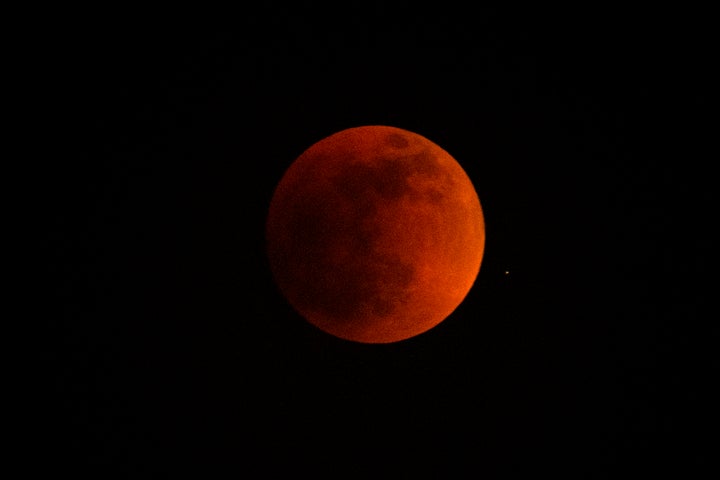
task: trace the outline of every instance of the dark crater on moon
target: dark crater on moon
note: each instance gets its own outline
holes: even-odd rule
[[[406,139],[404,135],[393,133],[394,134],[389,134],[386,138],[387,143],[392,146],[396,148],[406,148],[409,144],[408,140]]]

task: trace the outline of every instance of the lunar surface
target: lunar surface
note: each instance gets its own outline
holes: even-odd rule
[[[280,291],[299,314],[316,327],[339,338],[364,343],[389,343],[407,339],[427,331],[441,322],[457,308],[471,288],[479,272],[485,244],[484,220],[480,202],[471,181],[456,160],[430,140],[406,130],[385,126],[366,126],[343,130],[320,141],[309,148],[290,166],[277,186],[270,205],[266,227],[267,251],[271,269]]]

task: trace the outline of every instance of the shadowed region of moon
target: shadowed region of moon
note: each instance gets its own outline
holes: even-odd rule
[[[471,287],[479,270],[484,248],[484,223],[479,200],[467,175],[449,154],[422,136],[395,127],[369,126],[341,131],[313,145],[292,164],[278,185],[271,202],[267,223],[267,245],[269,261],[277,284],[292,306],[312,324],[326,332],[344,339],[368,343],[390,343],[415,336],[440,323],[459,305]]]

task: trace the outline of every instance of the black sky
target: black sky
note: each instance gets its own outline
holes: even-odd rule
[[[700,340],[707,337],[702,284],[710,228],[706,208],[713,196],[706,164],[708,39],[701,13],[604,11],[444,11],[352,9],[327,15],[270,6],[225,16],[223,25],[186,20],[120,20],[112,15],[62,33],[53,85],[70,116],[72,146],[48,168],[59,188],[51,203],[54,305],[49,434],[43,437],[59,470],[88,472],[93,478],[227,478],[286,478],[310,472],[321,478],[408,478],[415,473],[443,478],[520,478],[530,473],[565,473],[575,478],[616,478],[623,473],[700,470],[709,466],[709,447],[700,440],[705,424],[704,372],[712,357]],[[464,303],[442,325],[416,338],[393,345],[360,345],[329,337],[303,322],[274,287],[263,252],[264,220],[273,189],[290,163],[311,144],[344,128],[371,124],[393,125],[422,134],[450,152],[472,178],[486,215],[487,243],[480,275]]]

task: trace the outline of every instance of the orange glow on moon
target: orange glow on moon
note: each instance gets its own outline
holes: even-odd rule
[[[485,244],[485,226],[480,202],[471,181],[462,168],[447,152],[426,138],[406,130],[385,126],[365,126],[340,131],[311,146],[290,166],[277,186],[270,204],[266,227],[267,252],[272,272],[280,290],[294,308],[309,322],[325,332],[347,340],[366,343],[389,343],[411,338],[436,326],[455,310],[470,290],[479,272]]]

